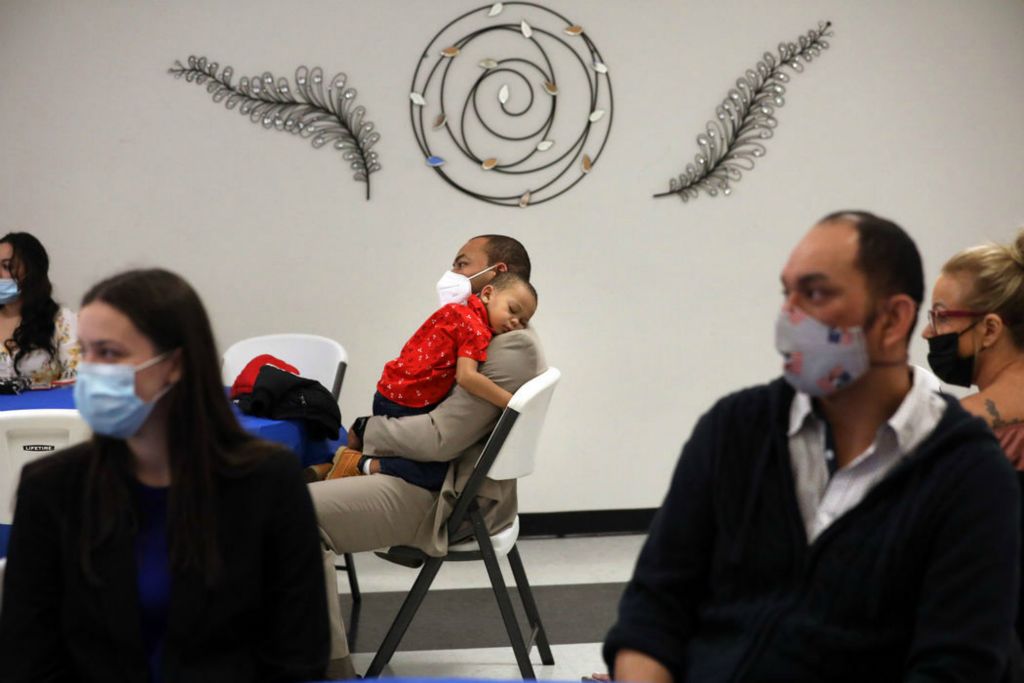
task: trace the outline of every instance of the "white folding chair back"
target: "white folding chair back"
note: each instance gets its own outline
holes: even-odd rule
[[[29,410],[14,410],[0,412],[0,524],[11,524],[13,517],[13,502],[22,467],[29,462],[91,438],[90,429],[76,409],[33,409]]]
[[[536,679],[529,654],[535,644],[545,665],[555,664],[551,649],[516,543],[520,530],[519,517],[515,517],[511,525],[495,533],[489,533],[476,497],[484,478],[511,479],[525,476],[533,472],[537,446],[553,392],[560,378],[560,372],[554,368],[550,369],[521,386],[515,393],[499,419],[476,464],[476,469],[460,495],[446,524],[449,537],[469,520],[473,530],[473,538],[450,545],[445,556],[431,557],[419,549],[407,546],[392,547],[378,556],[409,566],[423,566],[419,574],[369,667],[364,678],[377,677],[389,662],[426,595],[441,565],[448,561],[483,561],[485,566],[523,679]],[[531,634],[529,641],[524,641],[498,561],[499,557],[507,557],[512,570]]]
[[[347,352],[341,344],[329,338],[317,335],[297,333],[282,333],[252,337],[238,341],[227,349],[222,358],[222,381],[227,386],[232,385],[239,374],[252,359],[263,354],[272,355],[294,366],[299,372],[300,376],[318,381],[338,399],[340,395],[348,360]],[[353,601],[359,602],[361,597],[352,554],[344,552],[344,563],[335,567],[347,571]]]
[[[532,473],[535,467],[537,447],[553,392],[560,378],[560,372],[555,368],[549,368],[545,372],[521,386],[514,394],[508,405],[509,410],[515,411],[518,415],[487,475],[490,479],[501,480],[521,478]]]
[[[331,339],[317,335],[292,333],[257,336],[241,340],[230,346],[225,352],[222,359],[222,379],[226,386],[232,385],[239,374],[254,357],[263,354],[270,354],[297,368],[301,376],[318,381],[338,399],[348,359],[347,352],[341,344]]]

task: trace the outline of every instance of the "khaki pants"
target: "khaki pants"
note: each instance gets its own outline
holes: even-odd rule
[[[321,537],[324,547],[324,567],[326,579],[326,594],[331,627],[331,659],[335,660],[350,655],[338,600],[336,571],[334,567],[334,554],[368,551],[395,545],[411,544],[421,526],[427,519],[434,507],[437,494],[388,475],[377,474],[343,478],[310,484],[309,488],[316,512]]]

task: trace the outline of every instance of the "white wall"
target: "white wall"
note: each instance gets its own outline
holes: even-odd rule
[[[420,51],[437,29],[476,3],[451,0],[428,2],[147,2],[6,0],[0,7],[0,230],[21,229],[38,234],[51,252],[58,296],[73,305],[93,280],[127,266],[159,264],[180,271],[199,289],[211,312],[220,344],[270,331],[308,331],[338,338],[352,355],[341,407],[347,420],[367,412],[378,371],[435,304],[433,284],[466,238],[481,232],[510,233],[525,242],[533,258],[541,303],[536,319],[550,362],[563,370],[536,475],[521,484],[522,509],[533,512],[656,506],[663,494],[679,449],[699,414],[723,392],[772,377],[780,366],[771,342],[780,267],[793,243],[816,218],[836,208],[866,208],[899,221],[916,237],[931,278],[952,251],[986,239],[1008,239],[1024,218],[1024,128],[1020,125],[1024,102],[1024,3],[1008,0],[714,2],[553,0],[550,6],[586,27],[611,69],[617,104],[610,143],[591,176],[559,200],[525,210],[492,207],[452,191],[422,163],[408,120],[408,87]],[[383,138],[377,147],[384,169],[373,177],[374,199],[368,203],[337,154],[261,128],[211,102],[204,89],[166,75],[167,67],[190,54],[205,55],[244,74],[292,75],[300,63],[346,72]],[[764,52],[814,27],[820,18],[834,21],[832,48],[792,80],[767,155],[727,199],[651,200],[696,152],[695,139],[732,82]],[[916,361],[925,362],[920,341],[911,348]]]

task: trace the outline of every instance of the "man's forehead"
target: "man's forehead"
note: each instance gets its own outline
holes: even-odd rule
[[[823,276],[829,278],[842,278],[857,272],[856,262],[859,242],[857,231],[846,222],[816,225],[801,240],[794,249],[783,271],[783,279],[798,279],[812,275]]]
[[[486,254],[485,248],[488,241],[484,238],[473,238],[461,247],[459,251],[459,256],[469,256],[478,255],[482,253]]]

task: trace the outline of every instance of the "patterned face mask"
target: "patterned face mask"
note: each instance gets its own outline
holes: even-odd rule
[[[870,366],[863,329],[859,327],[839,328],[827,326],[798,308],[792,307],[782,307],[776,322],[776,347],[784,359],[783,369],[785,380],[797,390],[813,397],[828,396],[848,385],[865,374]]]

